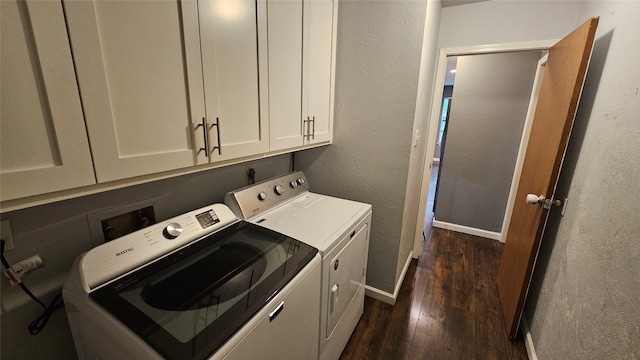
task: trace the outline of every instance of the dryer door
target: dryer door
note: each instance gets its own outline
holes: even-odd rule
[[[361,291],[365,283],[366,261],[367,255],[368,223],[364,223],[361,227],[354,229],[336,248],[337,254],[328,256],[330,263],[327,309],[327,324],[325,337],[329,338],[352,301],[359,293],[362,298],[364,293]],[[346,242],[345,247],[340,246]]]

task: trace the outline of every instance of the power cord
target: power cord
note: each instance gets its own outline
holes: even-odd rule
[[[24,292],[36,302],[42,306],[44,311],[41,316],[40,316],[29,324],[28,328],[30,335],[35,335],[41,332],[47,324],[54,311],[64,307],[64,301],[63,303],[62,293],[57,294],[51,302],[48,307],[29,290],[24,283],[20,281],[18,284]],[[0,238],[0,254],[2,265],[7,270],[12,269],[4,255],[5,241]]]
[[[249,178],[249,184],[255,184],[255,178],[256,172],[254,168],[252,166],[250,169],[249,167],[247,174]]]

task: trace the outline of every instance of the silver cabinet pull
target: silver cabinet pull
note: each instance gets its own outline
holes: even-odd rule
[[[273,321],[284,308],[284,301],[282,301],[275,310],[274,310],[270,313],[269,314],[269,320],[270,322]]]
[[[306,133],[305,135],[303,130],[303,139],[304,141],[305,137],[308,142],[310,138],[310,123],[311,121],[309,115],[306,120],[303,120],[303,128],[305,124],[306,126]]]
[[[216,117],[216,122],[210,126],[212,127],[210,128],[216,127],[217,135],[217,143],[218,145],[213,147],[211,150],[211,154],[212,153],[217,149],[218,153],[218,155],[221,155],[221,151],[220,132],[220,124],[219,119],[220,118]]]
[[[311,139],[315,139],[315,116],[313,116],[311,122],[312,120],[312,126]]]
[[[204,147],[199,148],[197,152],[198,153],[204,151],[205,157],[208,157],[209,153],[208,148],[208,127],[206,123],[206,118],[204,117],[203,116],[201,124],[198,124],[194,129],[194,131],[201,127],[203,128]]]

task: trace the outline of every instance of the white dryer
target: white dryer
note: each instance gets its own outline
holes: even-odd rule
[[[372,212],[372,205],[309,192],[307,177],[301,172],[296,172],[268,180],[228,193],[225,198],[225,203],[242,219],[300,240],[318,249],[322,257],[321,291],[320,326],[319,353],[321,359],[338,359],[342,352],[363,312],[369,237]]]

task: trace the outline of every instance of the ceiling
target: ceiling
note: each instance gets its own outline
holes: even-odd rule
[[[485,1],[488,1],[486,0],[441,0],[442,7],[446,7],[460,5]]]

